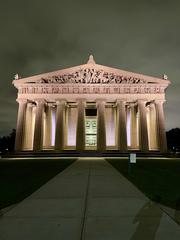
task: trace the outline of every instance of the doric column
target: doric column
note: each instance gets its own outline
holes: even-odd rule
[[[131,147],[132,149],[136,149],[137,147],[137,128],[136,113],[136,107],[135,103],[130,103],[130,126],[131,142]]]
[[[127,141],[126,124],[126,116],[125,101],[123,100],[117,100],[117,142],[118,150],[123,151],[127,151]]]
[[[78,114],[77,121],[76,138],[76,150],[81,151],[85,149],[85,100],[83,99],[79,99],[77,100],[78,104],[78,108],[77,106]]]
[[[139,136],[140,150],[144,152],[145,152],[149,151],[148,136],[147,122],[146,109],[146,101],[144,100],[138,100],[139,116]]]
[[[43,144],[45,148],[50,148],[52,144],[52,107],[53,107],[52,103],[48,103],[46,107],[45,113],[44,124],[44,139]]]
[[[22,151],[23,149],[24,134],[25,130],[25,118],[26,112],[27,100],[23,99],[18,99],[17,101],[19,104],[18,114],[17,121],[16,133],[15,146],[15,151]]]
[[[158,142],[159,150],[162,152],[167,152],[167,142],[166,138],[165,123],[164,113],[163,106],[164,101],[162,100],[155,100],[156,115],[157,121],[157,128]]]
[[[33,126],[32,121],[32,115],[33,103],[29,102],[30,103],[27,103],[26,111],[25,124],[25,128],[24,141],[24,145],[23,149],[26,150],[32,150],[33,146],[32,144],[33,142],[33,131],[32,124]]]
[[[34,151],[38,151],[42,150],[43,136],[43,120],[44,104],[45,104],[43,99],[40,99],[36,101],[36,105],[35,120],[34,136],[33,149]]]
[[[152,150],[156,150],[158,149],[157,136],[157,122],[156,115],[155,104],[153,103],[152,102],[149,106],[149,123],[150,127],[149,136],[150,141],[149,142],[150,144],[149,149]]]
[[[106,138],[105,121],[105,101],[101,99],[97,99],[99,100],[96,100],[97,104],[97,149],[98,151],[102,151],[106,150]]]
[[[56,111],[56,122],[55,139],[55,150],[60,151],[64,150],[64,145],[65,145],[64,141],[65,137],[65,111],[66,101],[64,100],[57,100],[56,102],[57,106]]]

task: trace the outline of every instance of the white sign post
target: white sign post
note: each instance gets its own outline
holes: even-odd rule
[[[128,159],[128,173],[131,174],[132,168],[131,170],[132,166],[130,165],[136,163],[136,153],[130,153]]]
[[[130,163],[136,163],[136,153],[130,153]]]

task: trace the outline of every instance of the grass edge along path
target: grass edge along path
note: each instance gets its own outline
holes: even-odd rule
[[[179,185],[180,181],[180,159],[152,159],[148,158],[138,159],[136,163],[131,165],[131,172],[129,172],[128,167],[128,159],[120,159],[106,158],[107,161],[114,167],[125,177],[130,181],[150,199],[168,207],[178,210],[180,210],[180,189]]]
[[[21,201],[27,197],[47,182],[61,172],[77,159],[54,159],[48,158],[50,159],[25,159],[17,160],[13,159],[11,160],[0,160],[0,209],[5,208],[13,204],[15,204]]]

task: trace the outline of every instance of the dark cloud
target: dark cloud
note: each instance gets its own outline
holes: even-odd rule
[[[16,0],[14,1],[7,0],[1,3],[0,14],[0,67],[1,77],[0,84],[1,88],[0,101],[0,134],[4,134],[9,132],[11,128],[15,127],[17,107],[16,100],[16,91],[11,84],[13,76],[16,72],[23,76],[28,76],[43,72],[46,72],[83,63],[87,61],[89,53],[93,53],[97,62],[103,65],[108,65],[123,69],[155,76],[162,76],[163,72],[167,74],[172,82],[167,91],[167,100],[165,108],[165,112],[167,121],[167,129],[174,127],[180,127],[180,99],[179,95],[180,85],[179,77],[180,73],[179,67],[180,57],[180,35],[179,31],[180,19],[180,1],[142,0],[123,0],[99,1],[71,0],[33,1]]]

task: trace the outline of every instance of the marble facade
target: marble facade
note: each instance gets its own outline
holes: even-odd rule
[[[144,152],[155,151],[166,152],[167,150],[163,105],[165,101],[165,91],[170,82],[169,79],[152,77],[96,64],[91,55],[87,64],[77,66],[61,70],[20,79],[17,75],[13,83],[18,90],[18,94],[17,101],[19,105],[17,121],[15,149],[17,152],[22,151],[33,151],[35,152],[47,150],[52,151],[61,151],[73,149],[79,151],[93,150],[97,151],[114,150],[125,152],[132,150],[136,150]]]

